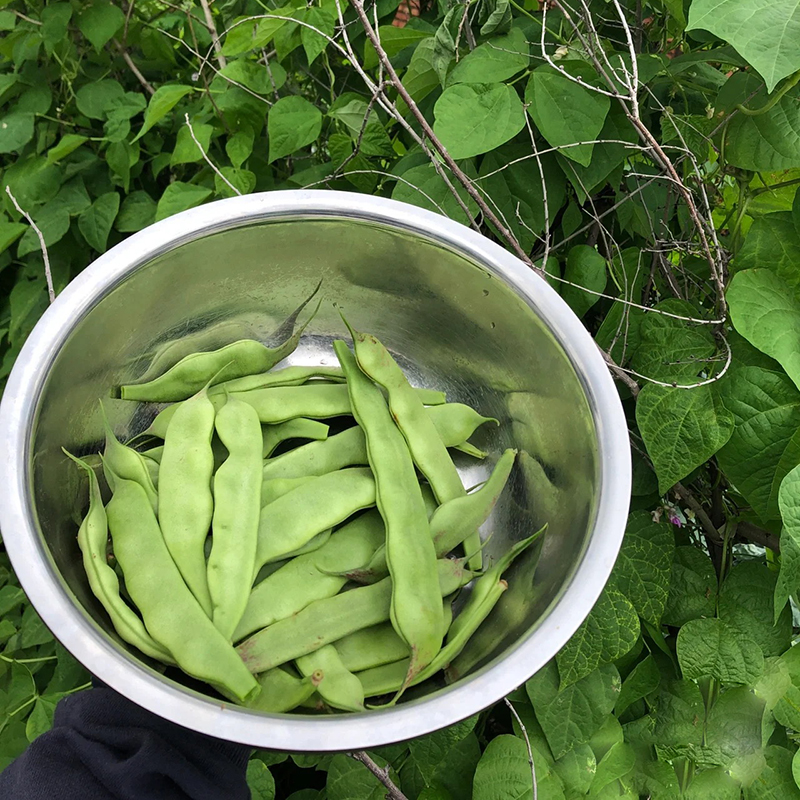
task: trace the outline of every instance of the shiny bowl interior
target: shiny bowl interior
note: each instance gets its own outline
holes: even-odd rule
[[[187,727],[256,746],[295,750],[337,750],[372,746],[420,735],[467,716],[514,689],[553,656],[583,620],[603,587],[618,551],[626,516],[630,473],[625,424],[614,387],[588,334],[552,289],[505,250],[458,224],[404,204],[332,192],[281,192],[222,201],[173,217],[133,236],[99,259],[68,287],[39,323],[18,359],[0,409],[0,478],[11,496],[0,512],[3,536],[22,585],[55,635],[96,675],[138,703]],[[416,385],[445,390],[449,400],[465,402],[501,422],[498,428],[484,426],[472,440],[491,454],[485,462],[458,455],[457,463],[467,487],[483,481],[504,447],[521,451],[509,487],[483,531],[487,562],[547,522],[550,528],[541,545],[526,552],[508,574],[509,589],[458,660],[459,680],[450,686],[434,685],[393,709],[357,715],[259,715],[231,705],[171,673],[164,677],[118,638],[84,578],[75,532],[86,502],[83,478],[61,452],[62,446],[82,454],[99,450],[103,436],[97,400],[115,385],[136,380],[177,360],[187,350],[211,349],[247,336],[269,343],[286,317],[321,283],[320,306],[288,364],[335,364],[331,342],[346,335],[339,308],[358,329],[375,333],[396,356]],[[110,399],[106,403],[114,430],[122,439],[143,431],[159,408]]]

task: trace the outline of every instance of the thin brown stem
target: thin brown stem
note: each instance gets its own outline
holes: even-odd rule
[[[367,768],[383,785],[387,790],[386,800],[409,800],[393,782],[389,775],[389,766],[382,768],[364,751],[357,751],[348,754],[354,759],[364,764]]]
[[[113,43],[131,71],[143,87],[151,96],[155,94],[155,90],[151,84],[146,79],[133,61],[130,55],[122,44],[116,39],[112,39]]]
[[[227,64],[226,58],[222,53],[222,46],[217,35],[217,31],[211,10],[209,5],[208,0],[200,0],[208,30],[212,38],[214,48],[220,69],[224,69]]]

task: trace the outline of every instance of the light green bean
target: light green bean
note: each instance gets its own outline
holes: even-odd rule
[[[263,426],[263,441],[262,456],[266,458],[270,457],[276,448],[287,440],[300,439],[323,441],[328,437],[329,429],[328,425],[319,421],[301,417],[272,425],[268,424]]]
[[[344,378],[341,369],[337,367],[315,366],[290,366],[282,369],[237,378],[219,383],[209,389],[210,395],[238,392],[281,386],[297,386],[302,385],[314,379],[321,379],[334,382],[342,382]]]
[[[241,702],[256,694],[260,688],[233,648],[214,626],[185,583],[166,546],[154,514],[144,491],[138,483],[116,477],[114,494],[106,509],[115,554],[124,572],[128,592],[141,613],[147,630],[155,640],[169,651],[179,665],[186,673],[215,687],[222,693]]]
[[[212,524],[212,546],[207,565],[207,578],[214,625],[227,639],[231,638],[246,606],[254,570],[261,504],[261,427],[254,409],[232,395],[217,414],[214,422],[217,434],[229,453],[228,457],[215,473],[213,480],[214,506]]]
[[[357,677],[345,667],[334,645],[326,645],[311,653],[298,658],[295,663],[305,678],[321,672],[322,678],[317,687],[320,697],[331,707],[345,711],[358,712],[364,710],[364,697],[362,685]]]
[[[258,676],[257,680],[260,687],[260,692],[255,698],[247,703],[248,708],[268,713],[285,713],[301,705],[314,694],[323,677],[321,673],[315,672],[306,677],[299,678],[291,674],[281,666],[267,671]]]
[[[204,610],[211,617],[212,607],[208,586],[204,545],[213,517],[213,500],[211,487],[214,459],[211,441],[214,430],[215,410],[204,389],[182,405],[172,420],[167,431],[159,474],[160,497],[158,517],[165,542],[182,576]]]
[[[433,659],[441,646],[442,613],[436,568],[436,557],[424,503],[410,452],[403,435],[397,427],[380,390],[358,367],[353,355],[341,341],[335,341],[334,349],[347,378],[354,415],[366,438],[369,462],[375,476],[377,504],[386,528],[386,558],[391,578],[391,622],[397,633],[409,646],[411,657],[408,676],[409,681]],[[436,439],[441,443],[433,425],[426,417]]]
[[[77,539],[82,555],[83,564],[91,590],[104,607],[115,629],[122,639],[135,647],[148,656],[168,664],[175,663],[169,652],[150,636],[140,618],[124,601],[120,595],[119,580],[115,571],[109,564],[106,555],[107,542],[109,534],[107,518],[97,477],[94,470],[82,460],[63,450],[65,454],[86,471],[89,483],[89,508],[79,529]]]

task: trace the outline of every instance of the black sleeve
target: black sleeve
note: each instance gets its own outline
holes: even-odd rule
[[[106,687],[80,692],[62,699],[56,708],[53,728],[35,740],[26,751],[0,774],[0,797],[4,800],[224,800],[248,800],[250,796],[246,781],[246,769],[250,748],[216,739],[188,730],[154,715]]]

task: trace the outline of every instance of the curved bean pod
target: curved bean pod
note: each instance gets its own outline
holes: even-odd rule
[[[282,668],[278,667],[263,673],[258,676],[257,680],[261,690],[257,696],[246,704],[250,709],[271,713],[284,713],[293,709],[307,701],[315,692],[323,677],[321,673],[313,673],[306,677],[298,678]]]
[[[228,451],[228,457],[215,473],[213,480],[214,505],[212,523],[212,546],[207,565],[207,580],[212,609],[212,622],[227,639],[231,638],[246,606],[254,569],[261,504],[261,426],[254,409],[232,395],[216,416],[214,424],[218,435]]]
[[[322,441],[328,439],[329,426],[319,421],[301,417],[272,425],[264,425],[263,430],[263,443],[262,454],[263,458],[268,458],[281,443],[293,439],[304,439]]]
[[[197,352],[186,356],[160,376],[145,383],[122,385],[119,390],[121,399],[154,402],[165,402],[185,400],[207,385],[220,383],[256,373],[263,373],[294,351],[304,330],[315,314],[316,309],[307,321],[285,341],[277,347],[268,347],[260,342],[250,339],[239,340],[213,351]]]
[[[255,374],[229,380],[215,385],[208,391],[212,395],[246,391],[271,387],[302,385],[315,378],[336,382],[341,382],[345,379],[339,367],[313,366],[290,366],[282,369]]]
[[[155,516],[144,491],[138,483],[116,477],[116,489],[106,509],[115,555],[125,574],[127,590],[142,615],[146,629],[152,637],[170,652],[180,667],[188,674],[212,685],[225,695],[241,702],[258,692],[259,687],[232,646],[214,626],[185,583],[165,544]],[[166,596],[170,599],[169,604],[162,601]]]
[[[317,477],[275,500],[262,508],[255,565],[256,571],[270,561],[277,560],[300,548],[319,533],[340,523],[359,510],[374,505],[376,501],[376,483],[369,468],[349,468]]]
[[[265,506],[273,502],[296,488],[314,480],[315,476],[304,476],[306,477],[288,478],[279,478],[262,480],[261,487],[261,507]]]
[[[392,579],[386,578],[376,584],[357,588],[347,592],[313,602],[291,617],[280,620],[250,637],[235,648],[251,672],[258,673],[312,652],[327,644],[333,643],[352,632],[390,620],[392,600]],[[442,559],[436,562],[439,585],[439,597],[447,596],[474,578],[461,560]],[[441,621],[441,603],[437,602]]]
[[[113,492],[114,486],[114,476],[118,475],[126,479],[133,480],[140,484],[146,493],[154,511],[158,510],[158,495],[145,460],[141,453],[123,444],[118,440],[109,423],[104,406],[101,400],[100,405],[105,432],[105,443],[103,465],[107,483]]]
[[[115,571],[108,563],[106,552],[108,536],[108,522],[97,477],[93,468],[64,449],[65,454],[86,471],[89,482],[89,508],[80,526],[77,539],[82,555],[83,564],[91,590],[104,607],[115,629],[122,639],[135,647],[148,656],[168,664],[175,663],[169,652],[151,637],[138,615],[126,604],[120,595],[119,580]]]
[[[355,356],[361,369],[374,381],[386,389],[392,417],[406,441],[415,465],[427,479],[439,503],[443,504],[456,498],[465,496],[466,492],[454,463],[418,397],[414,394],[404,373],[384,345],[374,336],[350,329],[354,343]],[[469,533],[465,546],[470,554],[470,568],[477,570],[481,568],[482,557],[479,533],[475,529]]]
[[[364,695],[362,686],[358,678],[345,667],[334,645],[326,645],[310,654],[300,657],[294,662],[304,676],[309,677],[317,673],[322,673],[322,679],[319,683],[317,690],[322,699],[331,707],[347,711],[358,712],[364,710]]]
[[[273,459],[268,459],[264,465],[264,478],[288,478],[306,475],[319,475],[349,466],[368,464],[365,436],[362,429],[355,426],[322,441],[303,445]],[[426,411],[433,421],[439,435],[446,446],[455,447],[465,442],[481,424],[493,420],[482,416],[466,405],[455,403],[447,403],[442,405],[426,407]]]
[[[317,551],[295,558],[264,579],[253,588],[242,617],[234,634],[234,641],[239,641],[255,631],[292,616],[315,601],[335,596],[346,583],[346,578],[333,574],[368,559],[384,539],[384,527],[377,510],[370,510],[338,529],[326,544]]]
[[[411,657],[408,676],[409,681],[433,659],[441,646],[442,613],[436,568],[436,558],[424,503],[410,451],[402,434],[396,425],[380,390],[359,368],[353,355],[342,341],[335,341],[334,349],[346,376],[355,418],[365,433],[369,462],[375,476],[378,508],[385,522],[387,563],[391,577],[391,621],[396,631],[409,646]],[[444,448],[421,403],[422,413],[440,446]]]
[[[312,553],[318,550],[328,542],[332,534],[332,529],[330,528],[314,536],[304,545],[282,556],[281,560],[294,558],[306,554]]]
[[[208,586],[204,545],[213,517],[213,502],[211,483],[214,465],[214,458],[211,441],[214,430],[215,410],[204,389],[181,405],[173,418],[167,431],[159,474],[160,496],[158,518],[165,542],[181,574],[199,603],[209,616],[213,611]]]

